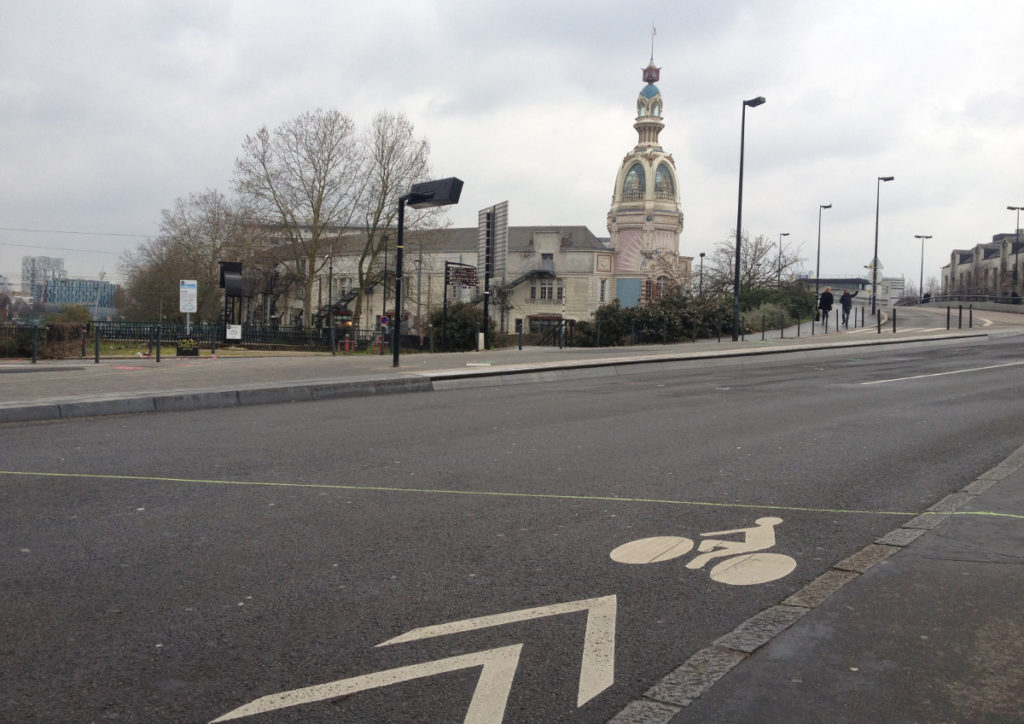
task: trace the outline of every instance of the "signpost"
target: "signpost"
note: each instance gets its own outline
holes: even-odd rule
[[[179,311],[186,314],[186,333],[190,334],[190,313],[197,313],[197,280],[180,280],[179,285]]]
[[[197,303],[198,289],[197,280],[179,280],[179,311],[186,314],[186,332],[185,337],[177,340],[176,349],[177,356],[198,356],[199,351],[198,342],[191,336],[190,315],[197,312]]]

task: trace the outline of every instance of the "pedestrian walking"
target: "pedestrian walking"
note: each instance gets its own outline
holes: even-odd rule
[[[840,296],[840,304],[842,308],[842,325],[844,328],[848,328],[848,321],[852,305],[852,299],[859,294],[859,290],[852,293],[852,295],[848,289],[844,289],[844,293]]]
[[[818,304],[818,309],[821,314],[821,321],[827,324],[827,319],[834,303],[834,297],[831,291],[831,287],[826,287],[819,297]]]

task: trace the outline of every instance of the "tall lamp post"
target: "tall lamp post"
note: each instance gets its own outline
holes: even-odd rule
[[[820,258],[821,236],[822,210],[827,209],[831,209],[832,205],[830,204],[819,205],[819,217],[818,230],[817,249],[815,273],[815,304],[817,309],[817,302],[819,294],[820,278]]]
[[[382,241],[384,252],[383,273],[383,287],[381,317],[386,316],[386,299],[388,291],[387,286],[387,265],[388,237],[386,233],[382,237]],[[387,331],[382,328],[380,332],[381,334],[380,355],[383,355],[384,345],[384,338]],[[394,345],[395,339],[393,332],[394,324],[391,325],[392,335],[391,343]]]
[[[398,205],[395,282],[395,300],[394,327],[392,340],[393,354],[393,367],[399,367],[400,330],[402,309],[401,289],[402,284],[404,209],[407,204],[413,208],[422,208],[458,204],[464,182],[457,178],[451,177],[444,179],[413,184],[409,193],[400,197]]]
[[[700,258],[700,265],[699,288],[699,296],[703,299],[703,271],[705,252],[700,252],[699,256]]]
[[[872,261],[872,314],[874,317],[877,313],[877,278],[878,256],[879,207],[880,201],[880,183],[894,180],[893,176],[878,177],[876,189],[876,214],[874,244],[874,255]]]
[[[933,237],[930,235],[915,235],[915,238],[921,240],[921,263],[919,281],[919,299],[923,298],[924,294],[923,283],[923,274],[924,252],[924,241]]]
[[[1016,232],[1016,243],[1014,249],[1014,263],[1013,286],[1013,290],[1017,291],[1019,283],[1019,270],[1018,259],[1020,243],[1020,211],[1024,210],[1024,207],[1018,206],[1007,206],[1008,210],[1017,211],[1017,218],[1015,230]]]
[[[741,241],[743,186],[744,156],[745,122],[745,111],[747,107],[756,107],[766,102],[764,97],[759,96],[742,102],[741,131],[741,141],[739,175],[738,209],[737,214],[733,303],[732,341],[739,341],[739,307],[741,260]]]
[[[778,272],[777,287],[781,289],[782,260],[782,237],[788,236],[791,234],[788,232],[781,232],[779,235],[780,239],[779,240],[778,263]]]

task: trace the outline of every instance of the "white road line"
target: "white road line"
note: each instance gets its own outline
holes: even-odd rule
[[[980,371],[1020,365],[1024,364],[1024,361],[1016,362],[973,368],[936,373],[926,374],[897,378],[865,382],[859,383],[863,385],[872,385],[926,378]]]

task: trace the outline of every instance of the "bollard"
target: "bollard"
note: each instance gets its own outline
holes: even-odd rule
[[[799,338],[801,335],[801,325],[802,321],[799,315],[798,314],[797,321],[797,337]]]
[[[780,339],[784,339],[785,318],[785,314],[780,312]]]
[[[969,328],[973,328],[973,305],[969,305]]]
[[[745,331],[746,327],[745,318],[741,318],[740,323],[740,335],[741,341],[745,341]]]
[[[721,318],[718,314],[716,317],[717,341],[721,344]]]
[[[100,331],[98,325],[94,329],[95,358],[95,364],[99,364],[100,360]]]
[[[329,339],[331,350],[332,356],[335,356],[337,352],[336,347],[336,342],[335,329],[332,324],[329,333]]]
[[[951,325],[951,309],[948,305],[947,308],[947,328],[946,326],[947,331],[950,329]]]
[[[161,334],[162,330],[160,325],[158,325],[156,331],[156,361],[159,363],[161,360]]]
[[[87,339],[88,327],[82,327],[82,333],[81,356],[84,358],[87,352]]]
[[[958,329],[962,329],[963,308],[960,304],[958,308],[959,312],[958,325]]]
[[[876,314],[876,319],[877,333],[880,334],[881,332],[881,316],[880,309]]]
[[[892,328],[893,334],[896,334],[896,308],[894,307],[892,311]]]
[[[762,314],[762,341],[765,341],[766,329],[766,314]]]
[[[345,338],[345,353],[347,356],[350,352],[350,335],[346,333]]]

